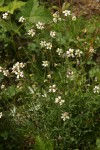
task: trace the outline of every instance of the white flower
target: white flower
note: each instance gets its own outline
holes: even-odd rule
[[[19,84],[15,87],[17,87],[17,89],[21,90],[22,88],[23,87]]]
[[[51,50],[52,46],[52,43],[49,42],[46,44],[46,48]]]
[[[46,41],[41,41],[40,44],[41,48],[46,47]]]
[[[44,83],[45,83],[49,80],[47,80],[45,78]]]
[[[42,96],[43,98],[47,98],[47,92],[45,91],[43,91],[43,95]]]
[[[10,109],[10,114],[11,116],[15,116],[16,114],[16,107],[14,105],[12,109]]]
[[[23,23],[26,19],[22,16],[19,18],[19,22]]]
[[[49,62],[47,61],[41,61],[43,62],[42,65],[44,67],[48,67],[49,66]]]
[[[15,78],[19,79],[19,77],[23,78],[24,76],[23,70],[22,72],[20,68],[24,68],[25,67],[25,63],[20,62],[22,63],[17,62],[14,66],[13,64],[12,70],[12,74],[13,73],[18,76]]]
[[[16,75],[17,75],[17,79],[19,79],[19,77],[23,78],[24,76],[24,75],[23,71],[18,71]]]
[[[37,29],[41,29],[40,30],[44,29],[44,23],[43,23],[39,21],[36,25]]]
[[[59,97],[55,98],[55,103],[59,103],[60,99],[61,101],[61,96],[57,96]]]
[[[54,62],[54,67],[56,67],[60,65],[56,63],[55,64]]]
[[[50,31],[50,35],[53,39],[55,37],[56,33],[55,31]]]
[[[62,21],[62,20],[59,16],[58,21]]]
[[[71,48],[66,52],[65,56],[66,55],[68,57],[72,57],[72,58],[76,56],[78,57],[82,57],[80,56],[84,53],[78,49],[76,50],[75,50]]]
[[[48,74],[47,77],[49,79],[51,79],[51,74]]]
[[[68,69],[66,77],[72,80],[73,80],[74,76],[74,75],[73,71],[69,70]]]
[[[50,42],[47,43],[46,41],[41,41],[40,44],[41,48],[45,48],[44,47],[47,49],[50,49],[50,51],[52,47],[52,43]]]
[[[100,86],[98,85],[96,85],[93,90],[94,93],[98,93],[99,95],[100,91]]]
[[[72,16],[72,20],[75,21],[76,21],[76,16]]]
[[[61,106],[65,101],[66,100],[62,100],[61,96],[57,96],[59,97],[55,98],[55,103],[59,103]]]
[[[53,18],[53,22],[56,23],[57,23],[57,18]]]
[[[54,13],[53,16],[53,22],[56,23],[58,22],[56,21],[61,21],[61,18],[59,16],[59,12],[58,11]]]
[[[90,47],[89,52],[90,53],[94,53],[95,51],[93,47]]]
[[[4,76],[8,76],[9,74],[9,70],[6,70],[6,68],[0,67],[0,72],[2,72]]]
[[[0,112],[0,119],[2,116],[2,112]]]
[[[14,71],[15,70],[19,70],[20,68],[24,68],[25,67],[25,63],[20,62],[22,63],[20,63],[18,62],[14,65],[13,66],[12,70]]]
[[[70,15],[70,11],[68,10],[64,10],[63,12],[64,16],[66,16]]]
[[[9,70],[3,70],[3,72],[4,76],[8,76],[9,74]]]
[[[6,13],[2,14],[2,18],[5,19],[7,19],[8,15],[9,15],[8,12],[4,12]]]
[[[75,56],[79,57],[84,53],[78,49],[76,50],[75,51]]]
[[[51,92],[55,93],[57,89],[56,90],[56,85],[55,84],[51,86],[49,86],[49,92]]]
[[[56,53],[57,51],[58,55],[61,55],[63,52],[63,50],[59,48],[57,48]]]
[[[35,30],[34,29],[30,29],[29,31],[28,29],[28,35],[31,35],[33,37],[35,34]]]
[[[60,100],[59,104],[62,105],[65,101],[66,100]]]
[[[19,62],[19,67],[22,68],[26,67],[25,66],[25,63],[21,62],[20,64]]]
[[[66,56],[69,57],[74,57],[74,49],[71,49],[71,48],[66,52]]]
[[[3,83],[1,86],[1,89],[4,89],[5,87],[5,85]]]
[[[69,119],[69,113],[68,112],[64,112],[61,116],[61,118],[64,122],[66,119]]]
[[[59,18],[59,12],[57,10],[53,15],[54,18]]]

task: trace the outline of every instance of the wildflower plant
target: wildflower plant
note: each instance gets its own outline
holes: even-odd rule
[[[19,3],[16,1],[18,8],[12,9],[5,6],[6,11],[4,12],[1,6],[0,31],[1,35],[0,40],[1,44],[0,55],[0,118],[0,144],[3,143],[4,147],[8,150],[9,140],[11,145],[10,149],[32,149],[42,142],[44,150],[46,149],[45,140],[49,141],[52,149],[63,149],[79,149],[86,150],[95,148],[95,144],[96,138],[100,136],[98,131],[100,131],[99,124],[100,118],[99,114],[100,106],[100,62],[98,54],[99,45],[98,43],[99,39],[98,30],[99,25],[98,23],[98,19],[94,18],[91,20],[85,20],[83,18],[73,15],[73,12],[69,9],[64,8],[64,7],[57,11],[51,12],[39,4],[38,0],[30,0],[26,2],[19,1]],[[3,125],[7,122],[11,122],[9,127]],[[12,134],[11,130],[15,133],[16,137]],[[20,142],[15,142],[14,138],[15,138]],[[15,1],[9,5],[14,5]],[[37,141],[36,136],[40,136]],[[13,124],[15,128],[12,127]],[[15,20],[13,21],[14,16]]]

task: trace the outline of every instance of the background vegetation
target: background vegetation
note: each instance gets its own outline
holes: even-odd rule
[[[19,0],[1,0],[0,3],[0,78],[0,150],[100,150],[100,45],[99,43],[100,39],[99,6],[98,2],[91,4],[91,9],[88,10],[89,2],[87,6],[84,0],[84,4],[79,1],[78,0],[76,5],[75,1],[68,2],[58,1]],[[95,9],[95,15],[93,12],[93,6]],[[77,9],[79,8],[84,7],[84,9]]]

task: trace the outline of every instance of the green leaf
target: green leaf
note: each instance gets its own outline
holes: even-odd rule
[[[45,150],[45,147],[44,142],[38,135],[36,138],[36,142],[35,149],[38,150]]]
[[[9,3],[8,7],[11,14],[13,14],[14,10],[15,10],[21,7],[26,4],[25,2],[14,0],[16,1],[14,1],[10,3]]]
[[[2,136],[4,140],[7,140],[8,138],[8,132],[6,131],[2,133],[1,134],[1,138]]]
[[[16,86],[11,85],[13,86],[9,86],[6,91],[5,93],[7,97],[11,98],[12,97],[16,94],[15,87]]]
[[[4,2],[4,0],[0,0],[0,6],[2,6]]]
[[[95,77],[100,77],[100,69],[95,67],[93,68],[89,71],[89,75],[91,78],[97,76]]]
[[[21,7],[27,3],[25,2],[15,0],[11,2],[7,5],[9,6],[0,7],[0,11],[3,12],[8,11],[12,14],[13,14],[15,10]]]
[[[99,137],[96,141],[97,150],[100,150],[100,139]]]
[[[63,2],[62,11],[63,11],[69,8],[70,7],[70,3],[65,2],[64,4]]]
[[[2,7],[0,7],[0,12],[3,12],[8,11],[8,7],[6,6]]]
[[[50,140],[45,142],[45,140],[43,140],[40,136],[36,136],[36,139],[35,150],[53,150],[54,149],[53,146],[52,140],[51,142]]]
[[[25,17],[29,22],[39,22],[37,21],[45,22],[49,22],[51,19],[52,18],[50,13],[48,9],[47,11],[46,7],[45,9],[44,6],[39,6],[39,2],[36,0],[30,0],[24,5],[26,6],[23,6],[21,10],[22,10],[22,14],[21,15]]]

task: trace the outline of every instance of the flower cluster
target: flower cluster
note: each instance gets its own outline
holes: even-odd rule
[[[1,89],[4,89],[5,87],[5,85],[3,83],[1,86]]]
[[[74,57],[74,49],[71,49],[71,48],[66,52],[66,56],[69,57]]]
[[[57,89],[55,84],[51,86],[49,86],[49,92],[51,92],[55,93]]]
[[[72,21],[76,21],[76,16],[72,16]]]
[[[19,18],[19,22],[23,23],[26,19],[22,16]]]
[[[63,50],[61,48],[57,48],[56,52],[57,52],[59,56],[63,53]]]
[[[61,105],[66,101],[64,100],[63,100],[61,96],[57,96],[59,97],[55,98],[55,103],[59,103]]]
[[[44,67],[48,67],[49,66],[49,62],[47,61],[41,61],[43,62],[42,65]]]
[[[50,35],[53,39],[55,37],[56,33],[55,31],[50,31]]]
[[[46,41],[41,41],[40,44],[41,48],[42,48],[46,47],[46,43],[47,45]]]
[[[90,47],[89,52],[89,53],[93,54],[91,53],[95,53],[95,51],[93,47]]]
[[[76,50],[70,48],[66,53],[65,55],[68,57],[72,57],[72,58],[76,56],[77,57],[82,57],[80,56],[84,53],[78,49]]]
[[[0,67],[0,72],[2,72],[4,76],[8,76],[9,74],[9,70],[6,70],[6,68]]]
[[[52,47],[52,43],[50,42],[47,43],[46,41],[41,41],[40,44],[41,48],[45,48],[44,47],[47,49],[50,49],[50,51]]]
[[[30,31],[29,29],[27,34],[33,37],[35,34],[35,30],[34,29],[30,29]]]
[[[8,19],[7,18],[9,14],[9,12],[4,12],[6,13],[2,14],[2,18],[4,19]]]
[[[52,44],[53,43],[49,42],[46,44],[46,48],[51,50],[52,46]]]
[[[84,53],[78,49],[76,50],[75,51],[75,56],[78,57],[82,57],[80,56]]]
[[[44,23],[43,23],[39,21],[36,25],[37,29],[43,30],[44,28]]]
[[[51,74],[48,74],[47,77],[49,79],[51,79]]]
[[[70,70],[68,70],[67,73],[66,77],[72,80],[73,80],[74,76],[74,72]]]
[[[64,16],[66,16],[71,15],[71,14],[70,10],[64,10],[63,12]]]
[[[95,93],[98,93],[99,95],[100,91],[100,86],[98,85],[96,85],[93,89],[94,94]]]
[[[24,68],[25,67],[25,63],[20,62],[22,63],[17,62],[14,66],[13,64],[12,73],[15,73],[13,74],[17,75],[17,79],[19,79],[19,77],[24,77],[24,74],[22,70],[21,72],[21,68]]]
[[[64,112],[61,116],[61,118],[64,122],[66,119],[69,119],[69,113],[68,112]]]
[[[56,23],[58,22],[56,21],[61,21],[61,19],[59,15],[59,12],[58,11],[54,13],[53,16],[53,22]]]

